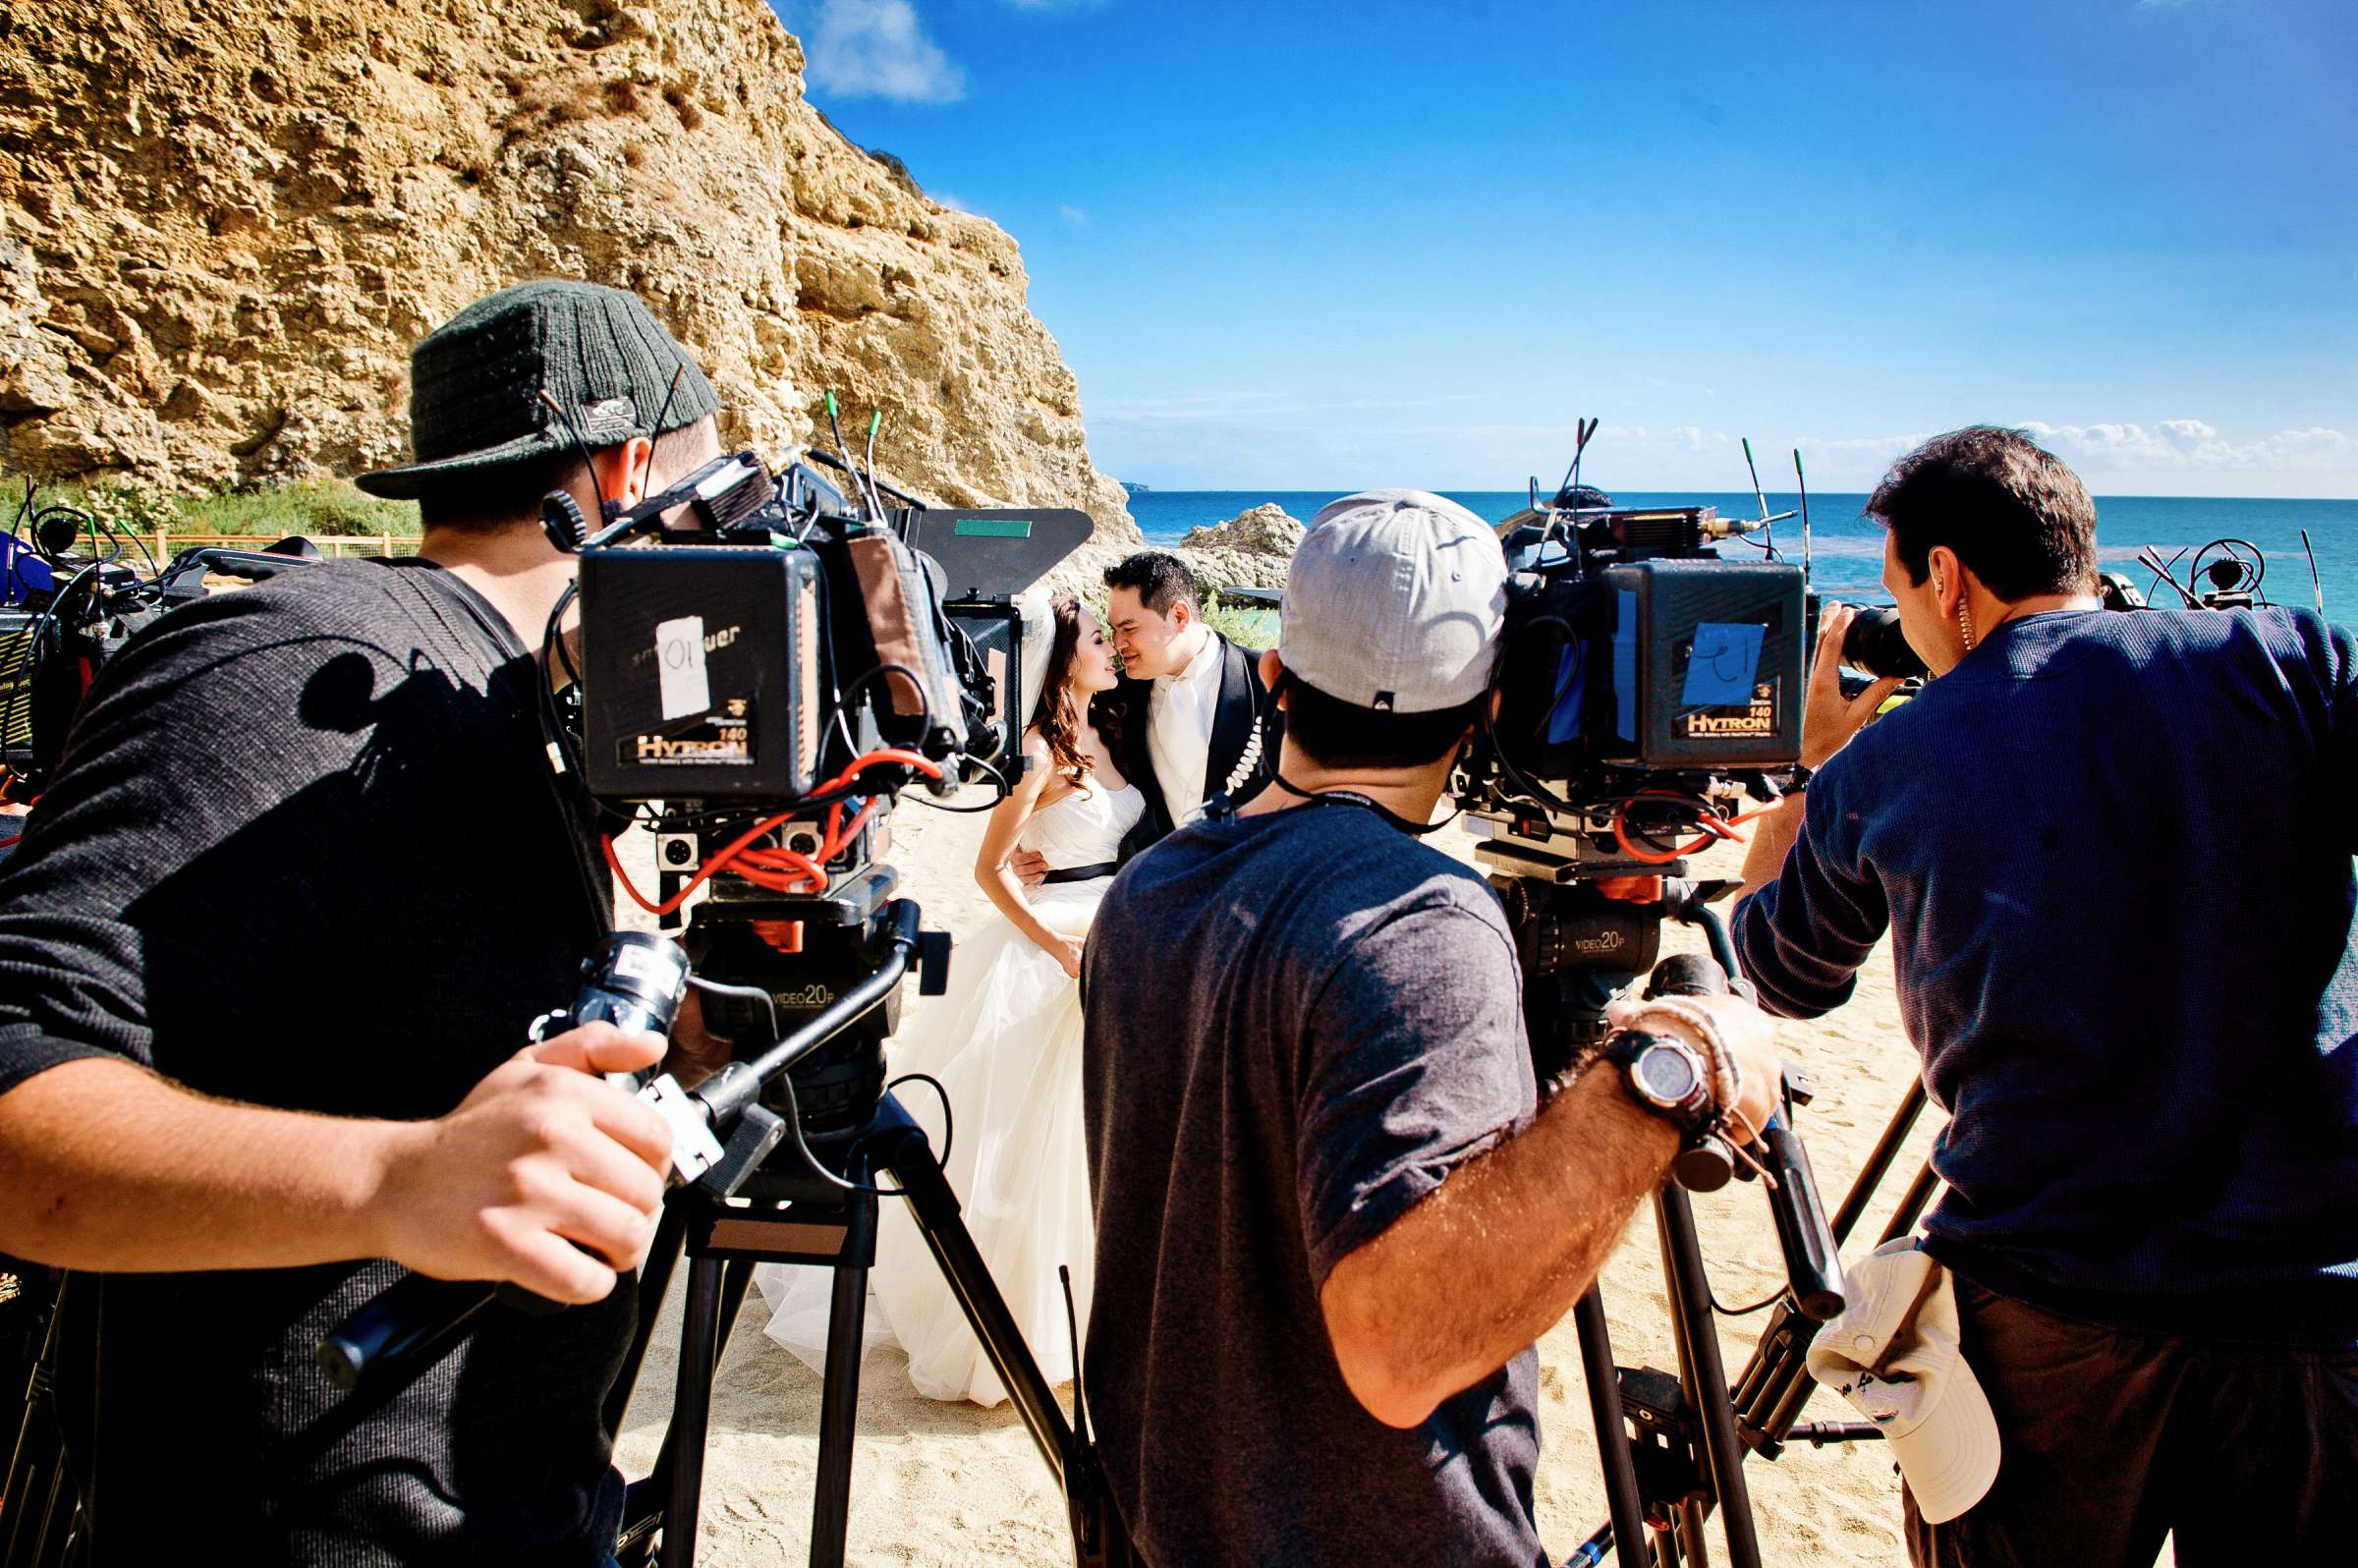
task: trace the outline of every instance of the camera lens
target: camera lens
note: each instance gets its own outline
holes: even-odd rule
[[[1928,668],[1904,638],[1898,611],[1894,608],[1864,608],[1858,611],[1845,632],[1842,648],[1842,663],[1878,677],[1919,677],[1928,674]]]

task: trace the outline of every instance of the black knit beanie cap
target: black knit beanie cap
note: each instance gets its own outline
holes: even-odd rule
[[[360,488],[386,498],[414,498],[429,488],[573,449],[573,436],[540,394],[544,388],[566,411],[591,451],[692,424],[717,411],[717,399],[701,369],[635,294],[582,281],[544,278],[507,288],[470,305],[413,349],[410,408],[415,463],[359,476]]]

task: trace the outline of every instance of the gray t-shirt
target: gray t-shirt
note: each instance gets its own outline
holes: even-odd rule
[[[1085,958],[1086,1107],[1098,1254],[1084,1371],[1109,1483],[1134,1540],[1155,1568],[1200,1564],[1544,1563],[1533,1524],[1537,1361],[1529,1350],[1406,1431],[1377,1423],[1344,1385],[1317,1299],[1328,1270],[1439,1186],[1451,1169],[1524,1124],[1536,1107],[1514,950],[1496,896],[1468,868],[1355,806],[1323,805],[1184,827],[1127,866],[1098,912]]]

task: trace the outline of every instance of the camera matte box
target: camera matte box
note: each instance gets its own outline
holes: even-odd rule
[[[1799,759],[1806,686],[1803,573],[1793,564],[1704,559],[1658,559],[1608,567],[1603,575],[1613,608],[1614,742],[1606,751],[1622,751],[1650,767],[1678,769],[1775,768]]]
[[[756,547],[592,548],[582,553],[584,768],[592,794],[618,800],[715,798],[796,801],[816,783],[825,676],[818,562],[810,550]]]

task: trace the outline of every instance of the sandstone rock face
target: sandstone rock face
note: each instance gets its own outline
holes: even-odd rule
[[[802,96],[802,48],[760,0],[36,0],[0,11],[0,468],[47,478],[118,476],[183,488],[352,473],[405,456],[408,347],[472,298],[526,276],[575,275],[638,290],[707,367],[724,402],[725,437],[770,456],[823,435],[822,395],[832,388],[864,432],[869,409],[883,410],[878,465],[895,483],[957,504],[1079,505],[1109,540],[1136,540],[1121,487],[1090,464],[1075,379],[1025,303],[1026,277],[1014,243],[992,224],[926,200],[904,170],[848,144]]]
[[[1306,534],[1305,526],[1273,502],[1256,506],[1218,524],[1193,530],[1182,539],[1182,547],[1193,550],[1230,550],[1272,554],[1289,559]]]

